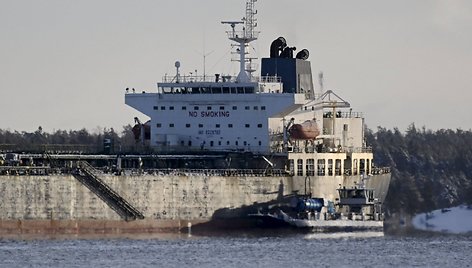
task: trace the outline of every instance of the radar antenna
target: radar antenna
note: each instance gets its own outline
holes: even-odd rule
[[[255,29],[257,26],[257,20],[254,16],[257,14],[257,10],[255,10],[255,4],[258,0],[248,0],[246,3],[246,16],[240,21],[222,21],[221,24],[229,24],[233,30],[226,32],[230,40],[238,43],[239,48],[236,52],[239,54],[240,70],[237,79],[238,82],[250,82],[250,76],[246,71],[246,48],[249,43],[258,39],[259,32],[255,31]],[[237,31],[235,26],[240,24],[244,24],[242,31]]]

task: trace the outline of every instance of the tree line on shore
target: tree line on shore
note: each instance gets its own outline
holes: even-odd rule
[[[41,126],[34,132],[2,130],[0,128],[0,150],[6,150],[11,149],[24,151],[33,150],[40,146],[58,147],[62,146],[79,147],[83,148],[87,147],[89,151],[100,152],[104,150],[104,141],[107,139],[112,140],[114,145],[124,148],[131,148],[136,145],[131,125],[125,125],[121,132],[117,132],[112,128],[104,128],[96,132],[91,132],[84,128],[79,130],[56,130],[51,133],[44,132]]]
[[[392,171],[392,179],[385,204],[388,210],[392,212],[404,212],[411,215],[420,212],[425,212],[440,208],[444,208],[466,203],[472,205],[472,131],[444,129],[433,131],[425,128],[417,129],[415,125],[411,124],[404,134],[396,128],[392,130],[379,127],[376,132],[366,129],[366,143],[373,148],[376,165],[382,166],[390,166]]]

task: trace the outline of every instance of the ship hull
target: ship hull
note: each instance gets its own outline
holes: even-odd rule
[[[0,194],[3,200],[0,206],[0,235],[37,233],[90,234],[153,233],[186,233],[189,226],[194,231],[204,232],[229,229],[250,228],[257,226],[253,219],[248,219],[247,215],[257,212],[261,208],[282,203],[289,203],[294,194],[303,194],[306,188],[305,178],[286,176],[218,176],[198,174],[185,174],[177,173],[173,175],[126,175],[122,176],[108,175],[99,176],[102,180],[144,215],[144,220],[125,221],[100,198],[77,180],[74,176],[66,174],[42,176],[0,176]],[[318,178],[313,178],[312,184],[316,182]]]

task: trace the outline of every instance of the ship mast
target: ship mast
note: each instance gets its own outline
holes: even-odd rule
[[[242,83],[246,82],[250,82],[250,77],[246,70],[246,61],[247,63],[246,54],[246,48],[250,42],[257,40],[259,32],[255,30],[257,24],[257,20],[254,16],[257,14],[257,10],[255,10],[255,4],[258,0],[248,0],[246,3],[246,16],[240,21],[222,21],[221,24],[229,24],[233,30],[226,32],[229,40],[236,42],[238,47],[237,54],[239,54],[240,70],[236,81]],[[236,24],[244,24],[242,31],[236,30]]]

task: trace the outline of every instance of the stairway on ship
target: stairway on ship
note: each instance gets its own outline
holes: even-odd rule
[[[74,177],[85,186],[94,193],[126,221],[130,221],[140,219],[144,219],[144,215],[135,208],[121,196],[116,192],[96,175],[97,171],[86,161],[79,161],[77,164],[77,171],[73,173]]]

